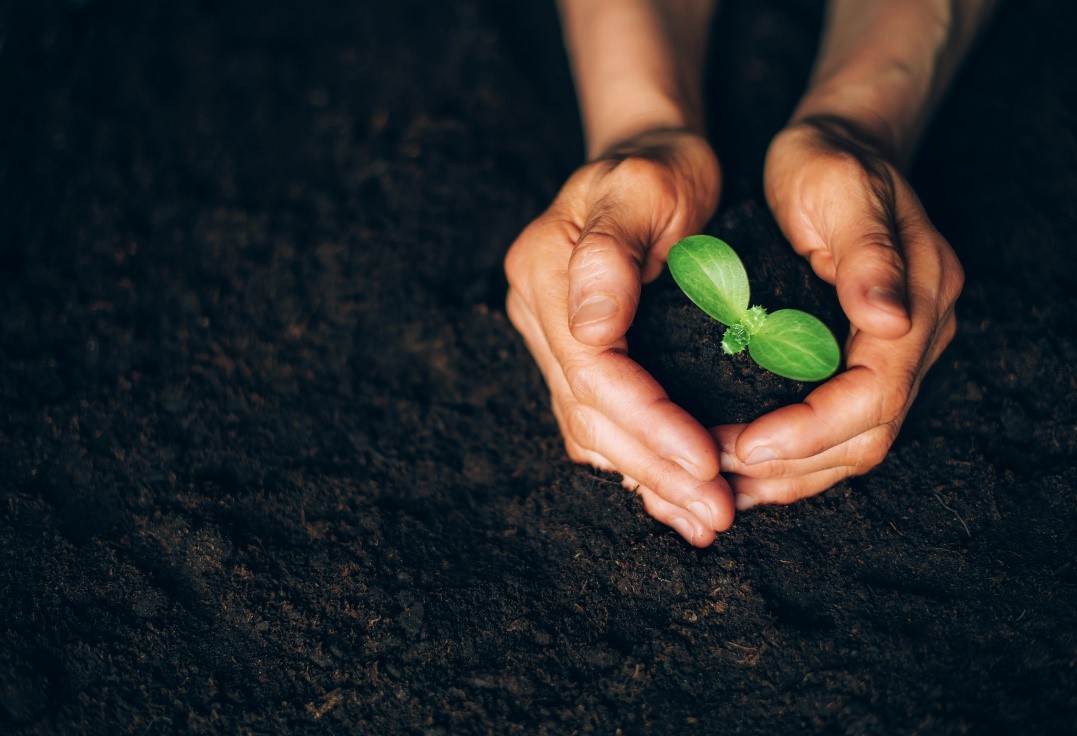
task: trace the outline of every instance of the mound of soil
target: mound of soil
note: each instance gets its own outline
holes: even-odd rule
[[[504,314],[503,251],[581,158],[578,123],[551,2],[364,2],[46,1],[0,5],[0,514],[0,732],[11,734],[204,734],[1067,733],[1077,721],[1075,518],[1075,290],[1077,6],[1061,0],[1008,3],[966,66],[924,145],[913,178],[929,212],[960,254],[969,276],[956,340],[932,371],[891,455],[879,469],[795,506],[746,512],[709,550],[697,551],[651,519],[614,478],[567,461],[540,376]],[[813,309],[841,326],[833,296],[782,243],[758,192],[763,150],[790,110],[810,68],[823,9],[817,0],[728,1],[716,25],[711,83],[715,138],[728,184],[712,230],[738,242],[763,304]],[[714,329],[664,278],[648,289],[631,341],[634,354],[705,422],[748,419],[802,396],[806,388],[718,354]]]

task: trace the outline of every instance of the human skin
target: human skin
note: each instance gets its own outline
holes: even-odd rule
[[[698,547],[706,546],[732,522],[735,511],[763,503],[787,503],[820,492],[846,477],[867,472],[885,457],[927,371],[955,334],[953,307],[964,280],[956,255],[933,226],[902,174],[931,112],[991,7],[989,0],[832,0],[812,81],[787,126],[771,143],[764,169],[766,199],[784,234],[820,277],[834,284],[851,327],[845,350],[846,369],[813,391],[803,403],[783,407],[747,425],[723,425],[709,431],[669,399],[655,380],[627,356],[626,332],[636,312],[642,283],[657,277],[674,242],[703,228],[717,207],[721,178],[717,160],[702,135],[701,64],[714,3],[709,0],[563,0],[559,5],[582,113],[590,162],[573,174],[549,208],[521,233],[506,256],[509,315],[544,374],[569,456],[577,462],[622,473],[626,486],[638,490],[649,513]]]

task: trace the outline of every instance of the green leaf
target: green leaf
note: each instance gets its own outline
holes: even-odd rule
[[[752,336],[748,346],[749,354],[762,367],[779,375],[801,381],[820,381],[832,375],[837,369],[840,359],[840,349],[834,336],[820,320],[802,311],[786,308],[769,314],[761,330]]]
[[[729,327],[725,330],[721,344],[722,349],[725,354],[730,355],[736,354],[742,352],[749,343],[750,339],[750,335],[747,329],[742,324],[737,324]]]
[[[668,266],[675,281],[692,302],[713,318],[728,326],[736,324],[742,320],[749,306],[750,290],[747,274],[739,258],[729,245],[717,238],[705,235],[695,235],[684,239],[673,246],[668,255]]]
[[[741,323],[750,335],[758,332],[762,329],[767,317],[767,310],[760,305],[749,307],[742,318]]]

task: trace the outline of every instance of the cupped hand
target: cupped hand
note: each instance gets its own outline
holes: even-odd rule
[[[747,425],[724,425],[713,430],[722,450],[721,463],[735,492],[738,510],[765,503],[787,503],[821,492],[846,477],[863,474],[881,462],[894,441],[925,374],[955,335],[954,305],[963,285],[963,272],[955,253],[929,220],[919,200],[884,147],[844,120],[819,117],[792,126],[776,136],[767,154],[765,177],[766,198],[780,227],[797,252],[808,258],[815,273],[836,287],[838,298],[850,324],[843,371],[816,389],[802,403],[783,407]]]
[[[731,489],[719,475],[718,445],[705,428],[672,401],[652,377],[627,356],[626,332],[636,312],[642,283],[658,276],[673,243],[699,231],[713,213],[719,196],[720,176],[717,160],[705,139],[685,131],[664,129],[645,132],[619,144],[572,175],[548,210],[530,224],[514,242],[504,262],[510,286],[507,310],[544,375],[569,456],[574,461],[623,474],[625,485],[640,492],[649,515],[673,528],[695,546],[708,546],[732,521],[734,513]]]

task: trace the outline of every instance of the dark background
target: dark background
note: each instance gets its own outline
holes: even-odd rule
[[[504,315],[501,256],[518,231],[547,204],[582,152],[555,19],[545,2],[103,1],[0,3],[0,734],[164,734],[851,733],[1070,733],[1077,722],[1075,631],[1075,234],[1077,230],[1077,5],[1064,0],[1008,2],[971,58],[924,144],[913,178],[929,212],[959,253],[969,274],[956,341],[932,371],[891,455],[878,470],[795,506],[747,512],[709,550],[695,551],[650,518],[614,478],[575,467],[566,459],[539,374]],[[778,239],[757,191],[763,150],[794,104],[813,57],[822,4],[805,0],[728,1],[717,25],[710,86],[713,132],[728,182],[713,232],[738,235],[750,273],[767,270],[773,291],[805,288],[821,304],[829,297]],[[762,377],[743,361],[701,363],[713,339],[664,280],[649,290],[632,345],[692,410],[755,414],[804,392],[805,386]]]

